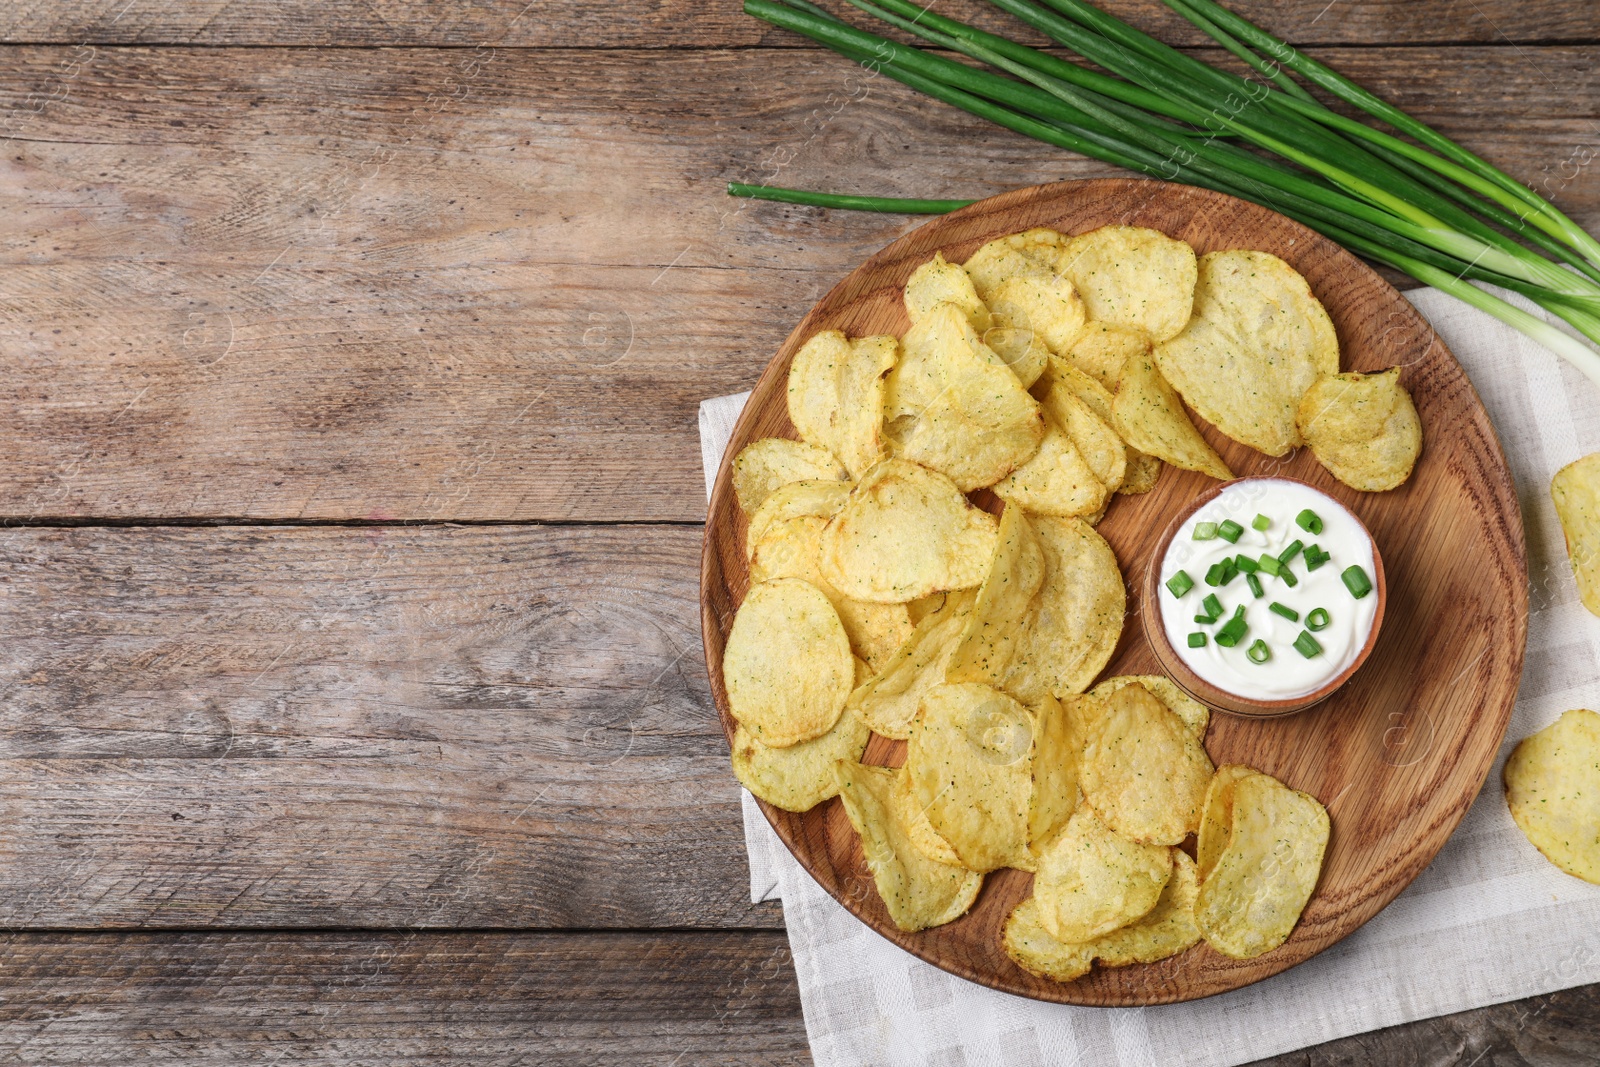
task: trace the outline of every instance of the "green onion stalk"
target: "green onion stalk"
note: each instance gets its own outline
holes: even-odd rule
[[[1471,283],[1480,281],[1519,293],[1600,344],[1600,243],[1537,193],[1438,133],[1211,0],[1163,0],[1252,70],[1244,77],[1181,53],[1084,0],[994,0],[990,2],[1101,69],[1086,67],[929,11],[912,0],[847,0],[857,10],[930,46],[906,45],[853,25],[808,0],[745,0],[745,12],[816,41],[859,64],[962,110],[1048,144],[1158,178],[1220,191],[1277,210],[1357,252],[1456,296],[1553,350],[1600,385],[1600,352],[1558,328]],[[853,210],[931,214],[956,210],[972,201],[886,198],[729,183],[731,195]],[[1293,74],[1411,138],[1397,136],[1327,108]],[[955,52],[981,65],[956,61],[941,52]]]

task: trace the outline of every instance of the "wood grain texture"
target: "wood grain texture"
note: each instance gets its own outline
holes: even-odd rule
[[[694,415],[700,399],[747,388],[793,324],[847,269],[922,221],[728,200],[721,185],[731,177],[905,195],[985,196],[1024,184],[1114,172],[984,124],[825,54],[784,50],[527,52],[120,49],[7,48],[1,87],[0,340],[9,371],[0,385],[0,517],[179,517],[698,521],[705,512]],[[1573,155],[1595,141],[1596,68],[1584,48],[1331,49],[1327,58],[1518,175],[1550,177],[1557,201],[1600,231],[1600,180]]]
[[[686,0],[658,0],[627,6],[585,4],[578,0],[483,0],[446,4],[417,0],[278,0],[272,4],[193,0],[17,0],[0,13],[0,41],[24,43],[159,44],[333,46],[489,46],[531,48],[802,46],[797,39],[743,14],[736,0],[693,3]],[[1284,3],[1267,0],[1235,0],[1230,7],[1285,39],[1300,44],[1397,44],[1430,42],[1585,41],[1600,39],[1600,15],[1586,0],[1546,0],[1524,4],[1493,0],[1464,4],[1448,0],[1354,0]],[[1155,0],[1111,0],[1103,6],[1129,21],[1172,42],[1199,43],[1202,35]],[[938,12],[1022,38],[1026,29],[980,0],[939,0]],[[836,1],[830,10],[848,12],[848,6]]]
[[[0,540],[0,925],[11,927],[404,926],[608,927],[776,925],[776,907],[750,905],[737,788],[705,679],[696,624],[699,529],[644,527],[433,527],[7,530]]]
[[[1215,763],[1246,763],[1320,799],[1334,824],[1318,889],[1286,944],[1250,961],[1229,960],[1203,944],[1164,963],[1097,971],[1073,983],[1055,983],[1023,972],[1000,949],[1000,931],[1012,908],[1030,893],[1031,875],[1009,870],[990,875],[972,911],[954,923],[910,935],[895,928],[873,886],[856,837],[836,799],[799,816],[764,807],[779,835],[822,886],[886,938],[955,974],[1020,995],[1079,1004],[1126,1005],[1186,1000],[1232,989],[1282,971],[1340,940],[1392,900],[1431,860],[1479,792],[1510,718],[1526,643],[1527,571],[1520,510],[1503,454],[1483,408],[1460,366],[1412,306],[1347,252],[1281,216],[1219,194],[1150,182],[1107,180],[1022,189],[946,217],[885,248],[824,297],[780,347],[733,434],[711,503],[702,573],[704,636],[714,695],[732,736],[720,667],[727,632],[746,587],[743,524],[730,484],[731,459],[743,444],[768,435],[794,436],[785,408],[787,364],[796,348],[819,329],[836,328],[853,335],[903,332],[907,327],[900,286],[937,249],[962,260],[987,240],[1043,224],[1071,234],[1114,223],[1149,226],[1189,241],[1199,252],[1242,247],[1277,253],[1304,275],[1338,329],[1343,369],[1372,370],[1398,365],[1422,419],[1425,449],[1408,483],[1389,494],[1361,494],[1334,481],[1306,449],[1274,460],[1209,430],[1208,437],[1237,475],[1274,474],[1310,481],[1361,518],[1384,554],[1389,592],[1384,635],[1366,665],[1333,697],[1304,713],[1270,720],[1214,715],[1205,744]],[[1151,673],[1157,668],[1140,626],[1142,568],[1171,516],[1214,481],[1169,467],[1151,493],[1115,500],[1098,528],[1115,550],[1131,589],[1122,641],[1103,675]],[[902,746],[877,737],[867,750],[867,762],[900,763]]]

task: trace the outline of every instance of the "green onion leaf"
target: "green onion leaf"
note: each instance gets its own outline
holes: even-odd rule
[[[1323,521],[1317,513],[1309,509],[1305,509],[1298,514],[1295,521],[1301,528],[1314,535],[1320,534],[1323,529]]]
[[[1319,642],[1308,632],[1303,630],[1293,643],[1293,647],[1308,659],[1320,654],[1323,650]]]
[[[1216,534],[1229,542],[1236,544],[1243,532],[1243,527],[1233,520],[1228,519],[1217,525]]]
[[[1253,574],[1259,569],[1259,565],[1256,560],[1243,554],[1239,554],[1235,559],[1235,565],[1238,570],[1247,574]]]
[[[1303,547],[1303,542],[1297,539],[1292,542],[1279,554],[1278,561],[1286,567],[1301,551]]]
[[[1269,610],[1278,615],[1292,621],[1298,621],[1300,617],[1297,611],[1279,602],[1274,601],[1269,604]]]
[[[1193,588],[1194,584],[1193,580],[1184,570],[1180,569],[1166,582],[1166,586],[1173,596],[1180,598]]]
[[[1264,640],[1258,639],[1247,649],[1247,656],[1252,663],[1263,664],[1271,659],[1271,650]]]
[[[1244,637],[1248,631],[1248,626],[1244,618],[1236,615],[1217,631],[1215,638],[1216,644],[1222,647],[1235,647]]]
[[[1330,560],[1331,556],[1326,553],[1317,545],[1313,544],[1305,549],[1304,556],[1308,572],[1314,571]]]
[[[1364,569],[1358,565],[1353,565],[1341,573],[1341,580],[1355,599],[1362,599],[1372,591],[1372,584]]]
[[[1248,573],[1246,576],[1247,583],[1254,597],[1259,598],[1264,595],[1264,589],[1259,577],[1254,573]]]
[[[1188,647],[1195,648],[1204,647],[1207,643],[1207,635],[1203,632],[1196,631],[1189,634],[1187,639],[1188,643]]]
[[[1264,553],[1258,559],[1258,566],[1260,571],[1274,577],[1278,576],[1283,568],[1277,557]]]
[[[1263,514],[1257,514],[1252,523],[1252,527],[1258,531],[1265,531],[1270,528],[1271,524],[1270,518]]]
[[[1199,522],[1193,527],[1192,540],[1206,540],[1215,539],[1218,535],[1218,524],[1211,522]]]
[[[1213,621],[1221,616],[1223,609],[1221,602],[1215,594],[1207,594],[1202,603],[1202,607],[1211,620]]]
[[[1330,622],[1330,615],[1324,608],[1316,607],[1306,615],[1305,622],[1307,629],[1315,632],[1326,628]]]
[[[1298,579],[1288,564],[1282,564],[1280,571],[1277,577],[1289,587],[1295,587],[1298,583]]]

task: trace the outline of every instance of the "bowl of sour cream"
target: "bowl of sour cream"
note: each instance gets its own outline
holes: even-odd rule
[[[1200,496],[1166,528],[1145,574],[1143,623],[1148,641],[1166,673],[1186,692],[1216,710],[1257,717],[1283,715],[1307,708],[1330,696],[1362,665],[1376,643],[1384,612],[1386,589],[1381,556],[1364,524],[1337,500],[1306,483],[1284,477],[1250,477],[1223,483]]]

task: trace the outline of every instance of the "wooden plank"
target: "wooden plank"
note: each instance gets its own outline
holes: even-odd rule
[[[315,0],[279,0],[273,4],[219,3],[215,0],[21,0],[0,13],[0,42],[33,43],[373,46],[622,47],[659,48],[754,46],[798,47],[799,41],[743,14],[736,0],[698,4],[682,0],[656,0],[620,16],[615,8],[572,0],[477,0],[471,3],[424,3],[417,0],[369,0],[320,3]],[[1232,0],[1230,7],[1287,40],[1303,44],[1392,44],[1442,42],[1567,42],[1600,40],[1600,12],[1583,0],[1544,0],[1523,4],[1494,0],[1465,5],[1449,0],[1344,0],[1335,7],[1326,0]],[[1155,0],[1113,0],[1102,5],[1127,20],[1174,43],[1199,43],[1201,35]],[[980,0],[940,0],[939,12],[1000,32],[1020,33],[1021,26]],[[831,10],[849,12],[847,5],[834,3]]]
[[[0,943],[0,1055],[7,1063],[92,1065],[439,1064],[623,1067],[704,1064],[725,1067],[799,1067],[810,1064],[788,945],[781,932],[597,934],[393,933],[388,934],[60,935],[8,934]]]
[[[0,940],[0,1056],[9,1062],[84,1067],[319,1063],[324,1065],[472,1063],[476,1067],[518,1067],[529,1064],[595,1067],[679,1067],[688,1063],[748,1067],[808,1067],[810,1060],[787,938],[777,932],[457,933],[229,933],[196,934],[9,933]],[[1351,1063],[1576,1064],[1600,1060],[1600,985],[1591,985],[1342,1039],[1258,1062],[1252,1067],[1346,1067]]]
[[[473,70],[468,52],[102,49],[63,84],[63,48],[8,48],[0,112],[17,116],[0,168],[0,331],[10,373],[0,385],[0,516],[665,520],[698,521],[705,512],[694,417],[699,399],[748,387],[803,311],[856,263],[921,220],[729,201],[721,184],[731,178],[906,195],[980,196],[1031,183],[1115,172],[994,128],[830,57],[792,51],[502,53]],[[1554,175],[1556,198],[1593,230],[1600,230],[1600,184],[1583,154],[1595,138],[1595,67],[1584,48],[1331,50],[1329,58],[1518,175]],[[31,113],[27,93],[64,90]]]
[[[708,690],[698,630],[697,527],[419,527],[29,529],[0,532],[0,926],[773,927],[777,908],[750,905],[737,788]]]

